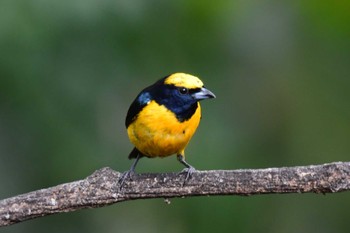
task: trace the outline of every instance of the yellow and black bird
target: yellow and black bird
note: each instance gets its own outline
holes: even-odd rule
[[[179,161],[186,167],[184,171],[187,172],[185,182],[195,169],[185,161],[185,148],[194,134],[199,124],[201,117],[201,108],[198,101],[210,98],[215,98],[214,94],[203,86],[202,82],[198,77],[183,73],[176,73],[165,77],[141,91],[131,105],[127,114],[125,123],[130,141],[134,144],[134,148],[129,155],[129,159],[136,159],[129,171],[125,172],[120,183],[124,183],[125,178],[133,174],[138,161],[144,156],[149,158],[158,157],[164,157],[176,154]]]

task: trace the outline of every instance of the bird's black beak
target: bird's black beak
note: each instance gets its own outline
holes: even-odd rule
[[[200,88],[199,91],[196,92],[192,94],[192,97],[197,100],[201,100],[211,98],[216,98],[216,96],[212,92],[207,89],[203,87],[204,88]]]

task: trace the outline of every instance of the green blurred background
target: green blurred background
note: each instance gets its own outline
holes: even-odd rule
[[[180,1],[74,0],[49,1],[37,0],[1,0],[0,7],[0,199],[86,177],[97,169],[107,166],[119,171],[128,170],[132,162],[126,158],[132,147],[126,135],[124,120],[129,105],[141,89],[168,74],[179,71],[186,72],[199,76],[218,99],[202,102],[203,116],[201,124],[187,150],[187,161],[200,170],[256,168],[305,165],[349,160],[350,150],[350,1]],[[107,207],[45,217],[4,228],[0,232],[87,232],[220,232],[229,230],[236,232],[330,232],[349,232],[349,192],[330,195],[303,194],[254,196],[250,197],[202,197],[172,200],[169,206],[161,199],[125,202]],[[179,171],[183,168],[174,157],[163,159],[142,159],[138,167],[137,172]]]

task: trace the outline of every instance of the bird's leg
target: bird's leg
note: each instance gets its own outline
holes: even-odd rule
[[[135,169],[137,164],[139,160],[139,159],[143,156],[139,153],[136,158],[134,162],[129,170],[123,173],[118,181],[118,182],[120,189],[121,189],[124,184],[126,179],[131,178],[135,173]]]
[[[185,173],[186,171],[186,175],[183,185],[185,185],[186,181],[190,178],[192,174],[196,169],[188,163],[185,160],[183,155],[182,154],[178,154],[177,157],[178,161],[183,164],[186,168],[181,171],[180,173]]]

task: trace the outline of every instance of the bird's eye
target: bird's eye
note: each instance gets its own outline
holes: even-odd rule
[[[188,94],[189,90],[188,89],[184,87],[181,87],[178,89],[180,93],[184,95],[184,94]]]

